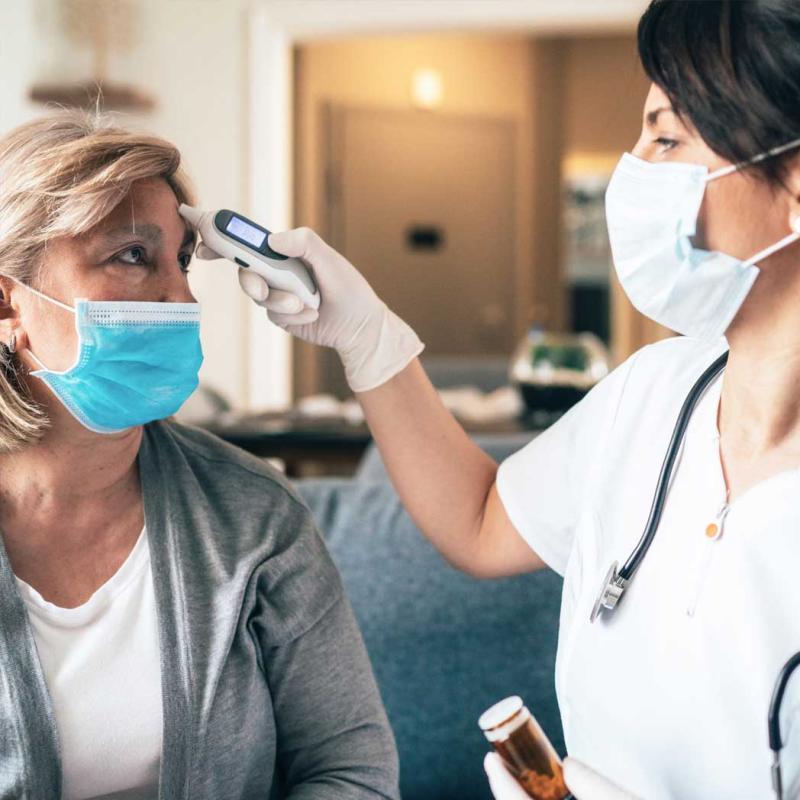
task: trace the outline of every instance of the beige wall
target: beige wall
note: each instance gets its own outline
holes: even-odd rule
[[[564,63],[564,120],[565,150],[570,153],[618,155],[632,147],[639,135],[643,102],[649,85],[638,61],[635,36],[627,36],[574,38],[563,41]]]
[[[318,42],[298,47],[296,59],[297,115],[296,124],[296,222],[316,228],[325,234],[321,190],[322,151],[320,109],[325,102],[349,105],[388,108],[411,108],[409,88],[413,71],[420,67],[430,67],[441,72],[444,88],[443,111],[510,118],[516,122],[518,134],[516,159],[518,167],[516,237],[515,248],[519,265],[517,297],[530,298],[531,229],[530,218],[532,199],[532,101],[533,86],[530,42],[523,36],[493,36],[457,34],[438,35],[377,37]],[[315,388],[314,355],[301,346],[297,348],[297,392],[301,395]],[[524,326],[530,310],[523,302],[515,312],[518,326]]]

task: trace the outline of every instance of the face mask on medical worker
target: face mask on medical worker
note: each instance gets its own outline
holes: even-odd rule
[[[743,163],[727,166],[710,173],[707,167],[699,164],[673,162],[651,163],[628,153],[623,155],[613,174],[606,193],[606,216],[614,264],[622,286],[634,306],[646,316],[676,332],[709,341],[722,337],[745,299],[760,271],[755,265],[770,255],[800,239],[800,217],[793,220],[794,231],[779,241],[744,260],[719,252],[696,248],[690,239],[697,233],[697,219],[707,184],[755,163],[800,145],[799,139],[758,155]]]
[[[73,366],[65,371],[51,370],[29,349],[31,356],[42,368],[29,373],[44,382],[73,416],[87,428],[97,433],[111,433],[167,417],[176,412],[198,385],[198,374],[203,358],[199,335],[200,304],[150,302],[77,300],[74,308],[21,283],[29,291],[46,301],[74,314],[78,336],[78,352]]]

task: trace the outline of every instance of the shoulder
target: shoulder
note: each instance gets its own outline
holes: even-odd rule
[[[635,362],[631,369],[632,377],[635,374],[637,380],[652,381],[690,380],[712,363],[716,358],[727,350],[727,341],[721,338],[712,343],[685,336],[673,336],[642,348],[634,354]]]
[[[640,421],[643,416],[650,417],[665,414],[671,417],[683,402],[687,393],[702,373],[713,361],[727,350],[727,341],[723,338],[711,343],[684,336],[674,336],[641,348],[627,362],[629,366],[620,398],[618,414],[624,418],[626,413],[635,415]]]
[[[223,441],[207,431],[170,421],[161,421],[147,425],[139,457],[140,470],[146,499],[152,505],[159,503],[172,511],[173,516],[180,518],[182,526],[205,538],[221,551],[229,549],[232,557],[264,558],[287,547],[289,541],[316,531],[310,510],[286,477],[265,461]]]
[[[146,425],[146,431],[151,443],[162,458],[181,463],[184,468],[200,478],[204,488],[219,487],[237,497],[255,491],[260,497],[269,496],[286,500],[289,504],[296,504],[305,509],[305,505],[292,485],[282,473],[268,462],[226,442],[208,431],[168,420]]]
[[[212,595],[221,584],[246,584],[254,590],[254,600],[270,618],[275,640],[289,640],[312,625],[342,595],[339,578],[309,509],[289,481],[274,467],[205,431],[170,421],[147,424],[140,454],[140,467],[148,523],[173,532],[168,538],[177,549],[183,575],[191,575],[201,591]]]

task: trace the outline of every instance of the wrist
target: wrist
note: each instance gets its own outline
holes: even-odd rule
[[[388,308],[382,302],[378,314],[362,326],[353,338],[353,344],[347,348],[341,348],[338,352],[344,368],[348,384],[353,392],[360,393],[376,388],[389,380],[404,369],[415,358],[423,351],[424,345],[410,326]]]

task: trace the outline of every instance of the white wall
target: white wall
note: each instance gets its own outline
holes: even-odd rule
[[[0,4],[0,131],[5,131],[26,119],[35,111],[35,107],[25,99],[35,53],[34,7],[31,2],[15,2]]]
[[[338,35],[455,31],[523,31],[541,34],[576,34],[587,32],[630,31],[649,0],[312,0],[259,0],[267,8],[274,22],[287,30],[299,41]]]

